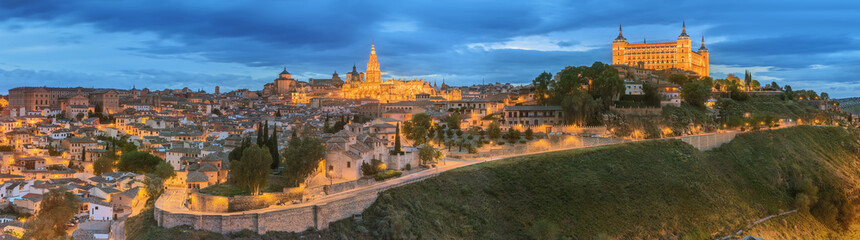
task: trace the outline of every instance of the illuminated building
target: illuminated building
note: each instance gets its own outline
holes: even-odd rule
[[[695,52],[691,50],[691,41],[684,24],[680,35],[675,42],[668,42],[648,43],[634,44],[628,43],[627,39],[623,37],[621,27],[619,27],[619,34],[612,44],[612,61],[613,65],[621,65],[636,66],[641,68],[658,70],[671,69],[677,69],[694,72],[701,76],[709,76],[709,53],[704,43],[704,38],[702,38],[701,47]]]
[[[365,73],[358,73],[354,67],[353,72],[347,73],[347,81],[341,88],[343,98],[358,99],[362,98],[377,99],[382,103],[386,103],[415,100],[417,94],[427,94],[442,97],[448,100],[459,100],[461,96],[460,90],[454,90],[448,89],[444,83],[441,89],[430,85],[425,79],[396,79],[382,80],[381,76],[380,65],[378,61],[375,46],[373,44],[367,65],[367,69]]]

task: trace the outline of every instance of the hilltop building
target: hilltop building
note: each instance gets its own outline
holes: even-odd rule
[[[441,87],[437,87],[435,83],[432,85],[424,79],[396,79],[382,80],[381,76],[380,65],[378,61],[375,46],[376,45],[372,45],[366,72],[364,73],[358,73],[354,65],[352,72],[348,73],[346,82],[341,89],[343,98],[356,99],[366,98],[371,99],[376,99],[383,103],[389,103],[401,101],[409,101],[416,100],[416,96],[420,94],[428,94],[432,97],[441,97],[447,100],[457,100],[461,99],[461,91],[452,89],[443,83]]]
[[[702,37],[701,47],[695,52],[691,50],[691,41],[690,37],[686,32],[685,22],[682,26],[682,32],[675,42],[663,42],[651,43],[631,44],[623,36],[621,27],[619,25],[619,34],[612,44],[612,64],[634,66],[641,68],[657,70],[676,69],[695,72],[700,76],[709,76],[709,54],[708,50],[705,46],[704,37]]]

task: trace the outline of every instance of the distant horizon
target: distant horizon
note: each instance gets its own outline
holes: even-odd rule
[[[153,90],[188,88],[212,93],[216,85],[225,93],[237,89],[259,90],[274,79],[285,65],[296,80],[327,79],[336,71],[341,74],[351,71],[353,64],[364,73],[371,43],[376,45],[383,78],[420,78],[456,86],[467,86],[485,83],[529,84],[543,70],[555,74],[567,66],[590,65],[594,62],[612,63],[610,47],[620,24],[624,29],[624,35],[631,43],[672,41],[679,35],[684,20],[695,50],[703,36],[711,55],[711,77],[719,79],[730,73],[739,75],[748,69],[763,85],[774,81],[782,86],[826,92],[833,98],[860,97],[860,84],[854,72],[860,59],[860,35],[853,28],[860,20],[852,17],[860,13],[860,3],[784,2],[779,5],[743,1],[712,3],[577,2],[553,1],[534,3],[484,1],[472,2],[439,1],[426,3],[333,1],[251,4],[195,2],[153,3],[144,1],[120,2],[75,1],[71,2],[0,2],[0,76],[0,94],[6,95],[11,88],[22,86],[83,87],[130,89],[132,85]],[[669,15],[645,14],[649,10],[679,13]]]

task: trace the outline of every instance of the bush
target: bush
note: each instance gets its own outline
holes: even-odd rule
[[[361,164],[361,170],[364,175],[367,176],[377,175],[380,171],[385,170],[380,168],[382,164],[381,160],[373,159],[372,159],[370,163],[365,162]]]
[[[526,143],[526,140],[520,140],[519,143],[523,143],[522,144]]]
[[[393,170],[390,170],[384,173],[380,173],[375,175],[374,178],[377,181],[383,181],[390,178],[399,177],[402,175],[402,172]]]
[[[498,144],[496,145],[503,145],[506,143],[502,141],[500,141],[496,143]]]
[[[411,170],[411,164],[407,163],[405,166],[405,168],[407,171]]]

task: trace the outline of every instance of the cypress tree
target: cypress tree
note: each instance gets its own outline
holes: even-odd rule
[[[398,154],[401,152],[401,148],[400,129],[400,123],[398,123],[396,127],[396,132],[395,139],[394,148],[393,152]]]
[[[257,145],[260,146],[264,146],[264,137],[263,128],[263,124],[264,123],[260,122],[257,127]]]
[[[271,168],[276,170],[279,166],[280,162],[280,158],[278,150],[277,133],[277,127],[275,127],[273,132],[271,136],[268,140],[268,148],[272,157],[272,161]]]
[[[86,149],[87,148],[83,147],[82,148],[81,162],[85,162],[86,160]]]

